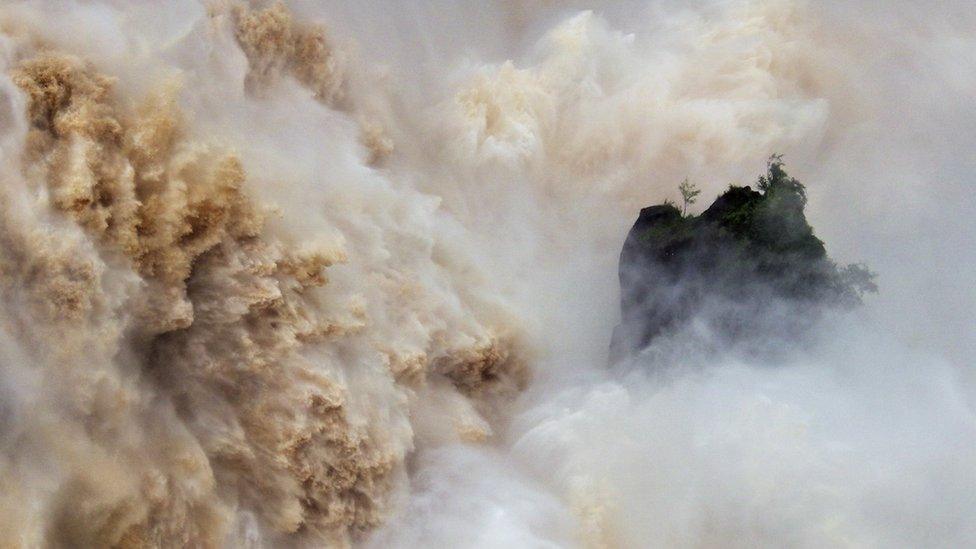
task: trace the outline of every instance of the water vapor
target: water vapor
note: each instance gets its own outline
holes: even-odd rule
[[[15,0],[0,7],[0,547],[645,547],[756,546],[961,547],[976,541],[976,393],[973,280],[976,276],[972,89],[976,89],[976,19],[963,1],[919,8],[904,2],[823,5],[799,0],[449,3],[180,0],[172,2]],[[672,197],[684,177],[698,183],[707,202],[731,183],[751,184],[771,153],[784,153],[792,173],[807,184],[810,223],[840,262],[866,261],[878,274],[879,293],[856,312],[836,312],[812,323],[810,340],[777,342],[777,353],[757,358],[716,342],[704,316],[611,369],[607,363],[611,332],[620,319],[616,260],[640,208]]]

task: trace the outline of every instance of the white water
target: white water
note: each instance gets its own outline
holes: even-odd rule
[[[377,547],[620,547],[757,546],[961,547],[976,543],[976,335],[976,251],[975,157],[976,19],[964,1],[918,6],[905,2],[820,3],[795,1],[665,2],[318,2],[288,1],[298,35],[321,22],[332,57],[310,57],[288,36],[248,43],[235,2],[9,2],[0,8],[0,107],[4,228],[4,305],[0,362],[0,545],[121,543],[285,546],[359,543]],[[880,292],[859,311],[821,326],[814,348],[787,349],[780,364],[745,363],[735,356],[703,358],[693,347],[659,362],[612,371],[605,368],[610,332],[617,321],[616,255],[639,208],[671,197],[684,176],[701,185],[706,202],[732,182],[751,183],[772,151],[784,153],[789,170],[808,186],[810,221],[836,260],[867,262],[879,275]],[[255,209],[270,209],[255,252],[226,224],[215,230],[224,256],[192,255],[178,238],[160,247],[188,260],[203,291],[188,290],[192,322],[180,297],[150,300],[164,287],[180,293],[185,286],[136,269],[117,235],[58,205],[59,174],[93,161],[115,153],[143,179],[160,165],[169,204],[195,185],[210,189],[209,168],[231,153],[243,168],[242,194]],[[121,148],[85,129],[66,131],[37,158],[28,157],[28,99],[13,73],[48,49],[90,61],[92,72],[117,78],[108,104],[125,129]],[[296,271],[255,275],[246,265],[326,257],[325,286],[290,294]],[[72,260],[91,267],[79,318],[51,320],[44,303],[60,303]],[[173,102],[154,111],[181,128],[170,153],[138,143],[168,123],[131,114],[153,93]],[[247,325],[238,312],[275,298],[286,293],[280,325]],[[175,341],[151,320],[165,314],[191,322],[190,335]],[[340,402],[333,415],[305,414],[312,394]],[[333,327],[324,340],[293,341],[309,324]],[[486,366],[501,371],[499,384],[463,376]],[[226,389],[260,381],[238,401]],[[186,219],[176,207],[151,219]],[[348,484],[322,463],[352,474]],[[79,174],[83,189],[103,184]],[[523,368],[532,377],[516,394]]]

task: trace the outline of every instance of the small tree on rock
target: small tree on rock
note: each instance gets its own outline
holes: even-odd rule
[[[686,178],[679,184],[679,191],[682,197],[683,202],[682,215],[686,215],[687,209],[688,206],[695,203],[699,194],[702,193],[700,189]]]

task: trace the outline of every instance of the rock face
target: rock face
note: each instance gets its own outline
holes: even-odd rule
[[[760,346],[799,336],[824,307],[851,307],[860,303],[863,292],[874,291],[873,274],[861,265],[838,266],[828,258],[823,242],[815,236],[803,213],[806,200],[804,186],[786,173],[778,157],[771,158],[766,175],[759,178],[757,188],[732,186],[699,216],[685,216],[671,203],[644,208],[625,241],[619,264],[622,322],[615,330],[611,347],[612,363],[646,348],[655,338],[687,327],[692,319],[714,344],[742,344]]]

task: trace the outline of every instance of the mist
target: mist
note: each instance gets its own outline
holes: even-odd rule
[[[133,547],[964,547],[976,543],[976,343],[975,156],[976,17],[965,1],[920,6],[907,2],[816,3],[798,0],[401,2],[27,1],[0,5],[0,545],[14,547],[108,546]],[[834,260],[868,264],[880,290],[856,310],[825,312],[802,339],[770,339],[770,353],[747,353],[712,334],[707,311],[618,364],[608,364],[611,333],[620,320],[620,248],[641,207],[679,198],[676,186],[686,177],[703,189],[697,213],[731,184],[752,185],[774,152],[806,186],[808,220]]]

